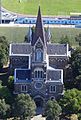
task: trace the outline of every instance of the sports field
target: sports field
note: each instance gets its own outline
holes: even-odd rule
[[[15,42],[15,43],[19,42],[23,42],[24,41],[24,37],[28,32],[28,28],[24,27],[20,28],[22,27],[0,27],[0,36],[5,36],[9,42],[10,43]],[[67,35],[69,39],[72,46],[77,46],[78,44],[77,42],[76,44],[75,37],[75,36],[79,34],[80,32],[81,34],[81,29],[67,28],[51,28],[52,39],[51,37],[52,41],[52,42],[57,43],[61,40],[60,39],[63,35]]]
[[[72,12],[81,12],[81,0],[20,0],[22,2],[19,2],[19,0],[6,0],[2,0],[2,4],[4,8],[8,9],[8,10],[20,13],[26,14],[29,15],[27,14],[35,15],[37,14],[37,10],[39,5],[40,4],[43,16],[44,15],[69,15],[71,11]]]

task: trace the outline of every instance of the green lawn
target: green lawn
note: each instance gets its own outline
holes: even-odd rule
[[[10,43],[13,42],[17,43],[18,42],[23,42],[24,40],[24,36],[27,34],[28,28],[24,27],[25,28],[17,27],[0,27],[0,36],[4,35],[4,37],[5,35],[7,39]],[[80,32],[81,34],[81,29],[67,28],[51,28],[52,40],[52,42],[58,43],[59,42],[61,37],[63,36],[61,35],[67,35],[68,36],[70,41],[72,45],[72,46],[76,46],[77,44],[75,41],[75,36],[79,34]]]
[[[20,13],[28,14],[32,14],[36,15],[37,14],[37,10],[40,3],[40,5],[42,10],[42,14],[45,15],[69,15],[71,11],[72,12],[81,12],[81,0],[21,0],[21,3],[17,2],[20,0],[2,0],[2,3],[3,7],[7,8],[9,10]]]

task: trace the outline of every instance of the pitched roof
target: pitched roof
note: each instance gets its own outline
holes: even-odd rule
[[[59,70],[60,71],[54,70],[48,70],[47,73],[47,80],[54,81],[60,81],[61,79],[61,71]]]
[[[31,44],[25,43],[13,43],[9,46],[11,46],[10,49],[10,55],[19,54],[30,54],[31,52]]]
[[[54,43],[50,44],[48,42],[47,47],[47,54],[52,55],[67,55],[67,44],[52,44]]]
[[[34,36],[32,41],[32,45],[34,45],[39,37],[40,37],[43,42],[44,43],[45,43],[45,39],[44,36],[45,38],[44,31],[43,24],[41,16],[41,14],[40,5],[39,7],[38,14],[36,24]]]

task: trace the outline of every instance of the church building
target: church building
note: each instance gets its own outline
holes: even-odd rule
[[[22,93],[29,94],[35,101],[41,105],[42,105],[42,103],[47,101],[50,99],[55,99],[62,95],[63,95],[64,86],[63,81],[63,75],[64,67],[67,65],[70,55],[69,45],[67,44],[51,43],[49,29],[46,31],[44,27],[41,15],[40,7],[39,6],[38,14],[36,22],[36,25],[33,31],[31,27],[29,27],[28,41],[23,43],[14,43],[10,44],[10,49],[9,53],[10,59],[10,69],[14,71],[14,94],[18,94]]]

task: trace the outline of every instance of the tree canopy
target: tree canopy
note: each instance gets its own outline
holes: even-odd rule
[[[69,44],[70,46],[70,41],[67,35],[63,36],[63,34],[60,41],[61,44]]]
[[[26,118],[29,120],[30,120],[33,115],[35,114],[35,110],[36,108],[35,103],[28,94],[19,94],[16,99],[16,103],[14,109],[16,116],[20,117],[22,120],[24,120]]]
[[[80,112],[81,112],[81,91],[80,91],[76,89],[73,89],[65,91],[63,98],[60,100],[60,104],[64,113],[67,114],[76,114]]]
[[[75,39],[79,44],[81,47],[81,33],[78,35],[76,35]]]
[[[7,86],[2,86],[2,82],[0,80],[0,99],[6,99],[4,100],[8,103],[11,103],[13,101],[12,98],[11,92],[9,90]]]
[[[0,68],[4,67],[2,66],[6,64],[7,64],[8,60],[8,47],[9,49],[8,40],[7,42],[6,37],[2,36],[0,36]]]
[[[73,83],[73,87],[74,87],[81,90],[81,47],[77,47],[79,48],[76,48],[76,50],[74,50],[71,56],[70,62],[73,74],[73,79],[74,79]]]
[[[9,110],[10,110],[10,106],[7,104],[6,103],[4,99],[0,99],[0,119],[5,118]]]
[[[57,102],[56,100],[49,100],[46,105],[45,111],[46,119],[47,120],[58,120],[59,119],[59,115],[60,115],[62,110],[60,106]]]

